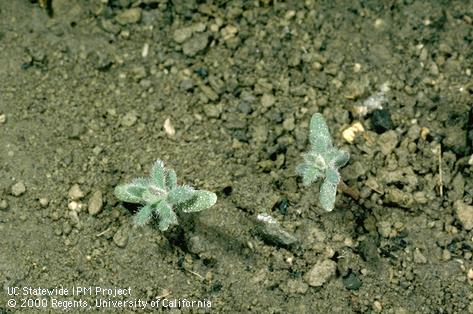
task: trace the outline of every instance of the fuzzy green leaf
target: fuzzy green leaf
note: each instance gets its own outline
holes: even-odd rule
[[[164,176],[165,184],[166,188],[170,191],[176,188],[177,184],[177,179],[175,171],[172,169],[165,169],[165,178]]]
[[[139,210],[135,215],[133,218],[133,223],[138,226],[142,226],[149,222],[151,219],[153,215],[153,211],[154,209],[152,205],[148,204],[146,204],[146,205],[139,209]]]
[[[124,202],[135,203],[144,203],[143,197],[143,193],[147,190],[148,184],[148,180],[141,178],[139,178],[134,180],[131,184],[120,185],[115,187],[114,193],[117,198]]]
[[[329,130],[322,114],[316,112],[312,117],[310,123],[310,130],[309,139],[313,149],[319,153],[327,150],[332,147],[332,142]]]
[[[307,186],[313,183],[314,182],[324,174],[318,169],[314,166],[310,164],[306,164],[305,163],[298,165],[298,166],[296,170],[299,175],[302,176],[303,185]]]
[[[154,184],[160,188],[165,189],[165,169],[164,164],[161,160],[157,160],[154,164],[151,171],[150,176],[154,183]]]
[[[319,200],[323,208],[327,211],[332,211],[334,208],[334,206],[336,198],[337,185],[332,183],[327,178],[322,184],[320,190]]]
[[[338,169],[330,168],[325,171],[325,177],[327,181],[336,186],[338,186],[338,184],[340,180],[340,175],[337,170]]]
[[[210,207],[214,205],[216,203],[217,199],[217,198],[216,194],[208,191],[200,190],[196,190],[198,191],[194,191],[194,193],[193,197],[190,201],[183,203],[180,207],[182,211],[187,213],[190,212],[197,212]]]
[[[337,153],[334,159],[333,160],[333,164],[336,166],[334,167],[340,168],[346,165],[347,163],[350,158],[350,154],[343,150],[337,150]]]
[[[159,216],[159,222],[158,226],[161,231],[165,231],[170,227],[168,226],[176,224],[178,223],[176,214],[175,214],[170,205],[163,201],[156,205],[156,210],[155,210]]]
[[[189,201],[193,198],[195,197],[195,195],[196,191],[192,188],[188,186],[179,186],[169,192],[167,199],[170,204],[174,205],[178,205]]]
[[[314,151],[310,151],[310,152],[303,154],[303,156],[305,163],[316,167],[317,169],[324,170],[327,166],[325,155],[324,153],[321,154]]]

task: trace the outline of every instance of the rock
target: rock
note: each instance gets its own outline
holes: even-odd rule
[[[185,42],[182,46],[183,52],[184,54],[191,57],[196,55],[198,53],[205,49],[208,43],[208,36],[205,32],[201,34],[194,34],[194,36],[190,39]]]
[[[6,121],[6,115],[4,114],[0,114],[0,124],[4,124]]]
[[[456,154],[463,155],[466,153],[467,149],[465,138],[466,138],[466,132],[461,125],[455,125],[445,128],[445,137],[442,141],[442,144],[454,151]]]
[[[394,128],[393,122],[392,122],[390,113],[388,109],[376,109],[372,114],[371,121],[371,125],[374,131],[379,134],[383,133]]]
[[[454,203],[455,212],[458,219],[461,223],[464,229],[468,231],[473,229],[473,206],[465,204],[460,200],[459,200]]]
[[[380,221],[375,225],[377,225],[377,229],[379,234],[384,237],[387,238],[389,238],[391,234],[392,230],[392,227],[390,222],[388,221]]]
[[[84,192],[81,190],[79,185],[78,184],[74,184],[69,190],[68,195],[71,200],[78,200],[82,198],[84,196]]]
[[[104,18],[100,21],[100,25],[103,30],[109,33],[117,35],[120,31],[120,27],[112,22],[113,21],[106,18]]]
[[[44,208],[48,206],[49,204],[49,199],[47,197],[43,197],[39,199],[39,201],[40,205]]]
[[[121,120],[121,124],[127,127],[130,127],[134,125],[137,120],[137,116],[135,112],[134,111],[130,111],[132,112],[129,112],[123,116]]]
[[[306,283],[299,279],[289,279],[287,282],[285,287],[283,287],[284,292],[292,294],[297,293],[301,294],[305,294],[307,291],[309,287]]]
[[[203,92],[206,97],[212,101],[213,101],[217,100],[219,96],[218,95],[210,86],[204,85],[203,84],[199,86],[202,92]]]
[[[385,202],[389,204],[390,204],[404,208],[411,208],[414,201],[411,193],[407,193],[399,189],[393,187],[389,187],[386,189],[385,198]]]
[[[427,263],[427,259],[421,252],[419,248],[416,248],[414,251],[413,256],[414,262],[418,264],[425,264]]]
[[[365,165],[366,164],[359,162],[361,161],[355,161],[355,162],[345,167],[342,171],[342,177],[346,180],[355,180],[364,175],[368,170]]]
[[[19,181],[12,186],[11,190],[11,194],[15,196],[19,196],[26,192],[26,187],[22,181]]]
[[[282,126],[283,124],[283,129],[290,131],[294,130],[295,126],[295,122],[294,117],[290,117],[284,120]]]
[[[103,203],[102,192],[98,190],[99,191],[95,191],[91,198],[89,200],[88,207],[88,211],[90,215],[96,215],[101,212],[103,205]]]
[[[458,200],[463,198],[464,191],[465,187],[465,181],[463,175],[459,172],[453,179],[451,184],[451,188],[449,189],[448,194],[449,198],[453,200]]]
[[[262,143],[266,141],[267,139],[269,130],[268,130],[267,126],[263,124],[255,125],[252,131],[252,137],[254,141],[258,143]]]
[[[189,238],[188,244],[188,248],[191,253],[198,254],[205,252],[209,250],[209,244],[206,240],[199,236],[191,236],[193,237]]]
[[[315,264],[304,276],[305,281],[312,287],[319,287],[328,281],[331,277],[335,275],[337,267],[337,264],[333,261],[328,259],[326,260],[320,261]]]
[[[115,19],[119,24],[123,25],[136,23],[140,21],[141,17],[141,9],[139,8],[132,8],[122,12],[115,17]]]
[[[290,247],[298,242],[296,237],[290,234],[282,228],[279,224],[274,218],[267,214],[261,214],[257,216],[258,225],[257,232],[263,239],[266,242],[273,245],[285,247]]]
[[[222,111],[222,110],[221,106],[212,104],[205,104],[203,108],[204,112],[207,117],[216,118],[218,118],[220,115]]]
[[[113,242],[120,248],[123,248],[127,245],[129,236],[128,233],[128,229],[125,227],[121,227],[115,234],[113,238]]]
[[[380,146],[381,152],[385,155],[389,155],[394,149],[397,145],[399,140],[396,132],[392,130],[391,130],[384,133],[379,137],[378,142]]]
[[[275,97],[273,95],[269,94],[264,94],[261,99],[261,105],[266,108],[269,107],[271,107],[275,102]]]
[[[185,27],[185,28],[178,29],[174,31],[173,36],[174,41],[178,43],[182,43],[191,38],[193,30],[189,27]]]
[[[0,200],[0,210],[4,210],[4,211],[8,209],[8,203],[5,199],[1,199],[3,200]]]
[[[69,219],[72,226],[79,226],[80,222],[78,215],[79,214],[75,211],[69,211],[68,214]]]
[[[342,281],[346,289],[351,290],[357,290],[361,287],[362,283],[357,274],[356,274],[352,272],[346,277],[342,279]]]

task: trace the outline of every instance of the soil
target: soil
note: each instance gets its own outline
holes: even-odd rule
[[[147,312],[170,310],[174,313],[473,313],[473,170],[473,113],[472,109],[473,7],[469,1],[295,1],[290,4],[268,0],[240,1],[152,0],[28,1],[2,1],[0,5],[0,269],[0,313],[70,310],[75,313],[98,309],[96,300],[105,300],[108,311]],[[179,216],[180,225],[161,233],[154,224],[138,228],[131,223],[136,208],[119,202],[113,194],[114,186],[147,175],[156,158],[177,171],[178,182],[218,193],[217,204],[203,212]],[[360,194],[358,201],[340,192],[333,212],[324,212],[318,201],[318,183],[305,188],[295,170],[308,146],[308,126],[312,113],[323,112],[336,145],[349,152],[352,158],[340,173],[348,187]],[[264,213],[275,219],[271,229],[255,217]],[[357,121],[364,127],[349,137],[341,135]],[[117,301],[148,302],[144,310]]]

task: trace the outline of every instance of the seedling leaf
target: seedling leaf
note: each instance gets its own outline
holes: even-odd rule
[[[163,202],[158,203],[156,207],[156,212],[158,213],[159,217],[159,222],[158,226],[161,231],[165,231],[170,227],[168,226],[176,224],[178,223],[176,214],[174,212],[171,207],[167,203],[163,201]]]
[[[337,185],[334,184],[327,179],[325,179],[320,188],[320,194],[319,199],[322,206],[326,211],[332,211],[334,208],[334,206],[336,198]]]
[[[142,207],[138,211],[133,218],[133,220],[134,224],[138,226],[142,226],[149,222],[153,215],[153,206],[149,204],[147,204]]]
[[[134,181],[134,183],[122,185],[117,186],[114,191],[115,196],[121,200],[125,202],[132,203],[143,203],[143,194],[146,190],[146,187],[140,184],[136,184]]]
[[[194,195],[190,202],[183,205],[182,207],[182,211],[187,213],[192,212],[197,212],[210,207],[214,205],[216,202],[217,198],[216,194],[211,192],[200,190],[194,192]]]
[[[167,200],[173,205],[177,205],[190,201],[193,197],[194,199],[195,195],[196,191],[192,188],[187,186],[180,186],[176,188],[169,192]]]
[[[165,185],[168,190],[172,190],[176,188],[177,184],[177,179],[175,171],[172,169],[165,169]]]
[[[332,142],[328,127],[322,114],[316,112],[312,117],[310,123],[310,132],[309,139],[314,151],[319,153],[327,150],[332,147]]]
[[[151,171],[150,176],[156,186],[163,189],[165,188],[165,171],[164,164],[161,160],[157,160],[153,166]]]

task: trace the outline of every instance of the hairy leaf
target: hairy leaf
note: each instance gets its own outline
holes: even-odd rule
[[[164,164],[161,160],[157,160],[154,164],[151,171],[150,176],[153,181],[154,184],[160,188],[164,189],[165,187],[165,169]]]
[[[183,204],[182,203],[181,210],[184,212],[197,212],[210,207],[214,205],[216,203],[217,199],[217,198],[216,194],[208,191],[200,190],[196,190],[198,191],[194,191],[194,193],[193,198],[189,201]]]
[[[340,175],[337,170],[338,169],[330,168],[325,171],[325,176],[327,181],[328,181],[336,186],[338,186],[338,184],[340,180]]]
[[[193,198],[195,197],[195,195],[196,191],[192,188],[188,186],[179,186],[169,192],[167,199],[170,204],[174,205],[178,205],[189,201]]]
[[[178,223],[176,214],[174,212],[169,204],[167,204],[164,200],[156,205],[156,212],[158,213],[159,217],[159,222],[158,226],[161,231],[165,231],[170,227],[168,226],[176,224]]]
[[[327,179],[321,184],[319,199],[322,206],[326,211],[332,211],[334,208],[334,206],[336,198],[337,185],[332,183]]]
[[[140,209],[135,215],[133,218],[133,223],[138,226],[142,226],[149,222],[151,219],[153,215],[153,211],[154,209],[152,205],[148,204],[147,204],[141,208]]]
[[[319,153],[327,150],[332,147],[332,142],[328,127],[322,114],[316,112],[312,117],[310,123],[310,130],[309,139],[313,149]]]
[[[346,165],[347,163],[350,158],[350,154],[343,150],[337,150],[337,153],[334,159],[333,160],[333,164],[336,166],[334,167],[340,168]]]
[[[165,169],[165,179],[164,177],[166,187],[169,191],[175,189],[177,185],[177,179],[175,171],[172,169]]]
[[[136,179],[130,184],[120,185],[115,188],[114,193],[116,197],[122,201],[132,203],[144,203],[143,197],[143,193],[147,190],[147,181],[144,179]]]
[[[298,174],[302,176],[303,183],[306,187],[307,186],[314,182],[324,174],[319,170],[319,169],[314,166],[310,164],[299,164],[296,170]]]

